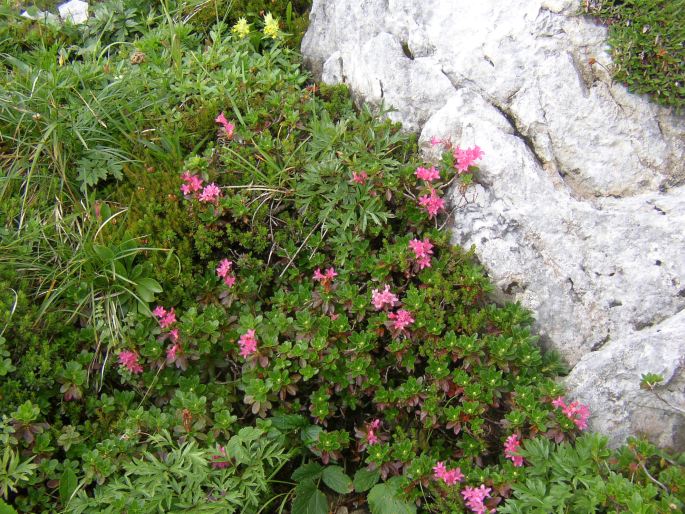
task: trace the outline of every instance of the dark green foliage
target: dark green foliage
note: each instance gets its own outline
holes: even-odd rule
[[[649,94],[655,102],[674,107],[680,111],[685,105],[685,0],[602,0],[591,4],[587,12],[609,25],[609,40],[615,65],[614,72],[616,79],[627,84],[630,91]]]
[[[634,507],[639,497],[650,509],[682,500],[682,467],[654,448],[636,441],[611,457],[595,439],[579,438],[576,424],[551,403],[563,390],[554,380],[561,367],[556,357],[542,353],[530,331],[531,314],[518,305],[495,305],[488,299],[491,285],[471,250],[452,246],[441,226],[445,212],[431,220],[416,199],[432,189],[415,177],[418,161],[416,139],[367,109],[356,110],[345,87],[315,86],[301,69],[286,36],[262,37],[264,10],[279,18],[282,32],[302,21],[306,5],[261,1],[148,3],[119,0],[96,5],[97,15],[84,27],[59,35],[41,25],[9,16],[1,25],[4,71],[0,126],[0,147],[7,171],[0,188],[0,440],[0,495],[21,512],[138,512],[191,510],[195,512],[321,512],[367,505],[374,514],[409,512],[463,512],[462,487],[484,484],[492,488],[491,505],[515,510],[538,493],[557,508]],[[468,190],[472,173],[456,174],[449,145],[433,186],[444,199]],[[503,441],[516,433],[528,451],[550,451],[550,464],[528,453],[525,467],[517,468],[503,455]],[[208,203],[181,191],[184,172],[221,187],[221,197]],[[450,487],[432,477],[437,460],[462,469],[465,480]],[[409,241],[429,239],[434,246],[430,266],[419,267]],[[402,304],[376,309],[372,303],[372,292],[387,285]],[[415,319],[406,330],[396,329],[390,316],[402,307]],[[159,304],[176,315],[167,327],[149,312]],[[248,37],[231,32],[233,22],[243,15],[252,26]],[[230,288],[216,273],[223,259],[232,260]],[[240,339],[254,329],[257,351],[242,353]],[[236,126],[230,135],[214,120],[221,112]],[[314,281],[315,270],[336,269],[335,279]]]

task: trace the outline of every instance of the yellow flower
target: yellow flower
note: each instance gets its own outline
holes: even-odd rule
[[[232,26],[231,32],[242,38],[246,37],[250,31],[250,25],[244,17],[241,17],[233,27]]]
[[[263,31],[265,36],[275,39],[279,36],[280,31],[279,29],[278,20],[274,19],[270,12],[265,15],[264,20],[265,25]]]

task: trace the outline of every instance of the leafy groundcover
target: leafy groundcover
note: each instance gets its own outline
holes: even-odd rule
[[[441,162],[423,163],[414,138],[366,108],[355,109],[345,88],[314,84],[301,68],[299,55],[288,46],[306,11],[287,3],[281,11],[221,10],[217,2],[136,4],[118,1],[96,4],[95,15],[84,27],[62,26],[22,18],[11,1],[1,11],[0,147],[4,173],[0,189],[0,399],[1,403],[0,512],[271,512],[320,514],[366,509],[374,514],[425,512],[611,512],[656,513],[682,510],[685,479],[679,460],[638,439],[613,452],[600,435],[583,435],[590,411],[568,398],[554,379],[563,368],[553,355],[542,354],[530,332],[531,315],[517,304],[495,305],[487,298],[492,286],[469,250],[450,245],[445,225],[467,200],[483,152],[452,141],[431,141],[444,151]]]

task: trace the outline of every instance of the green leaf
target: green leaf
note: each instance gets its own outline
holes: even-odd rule
[[[326,496],[320,491],[317,488],[313,481],[308,480],[299,483],[295,490],[295,498],[293,502],[291,514],[328,514],[328,502]]]
[[[0,498],[0,514],[17,514],[17,511],[11,506],[7,504]]]
[[[78,484],[78,480],[76,474],[72,468],[67,467],[62,474],[59,484],[59,492],[60,498],[62,505],[66,505],[69,501]]]
[[[328,466],[323,471],[322,479],[326,485],[339,494],[347,494],[353,490],[353,486],[352,481],[340,466]]]
[[[378,481],[380,477],[380,473],[377,469],[372,471],[365,468],[360,469],[355,473],[353,482],[354,486],[356,492],[364,492],[372,488]]]
[[[416,509],[415,505],[406,502],[399,498],[399,491],[393,482],[389,481],[385,483],[375,485],[368,494],[368,502],[372,514],[416,514]]]
[[[151,278],[143,278],[138,281],[138,285],[146,288],[154,293],[161,293],[163,290],[160,284],[155,280]]]
[[[322,471],[323,469],[321,465],[315,462],[311,462],[302,465],[295,470],[292,475],[292,479],[298,482],[301,482],[307,480],[315,480],[321,477]]]

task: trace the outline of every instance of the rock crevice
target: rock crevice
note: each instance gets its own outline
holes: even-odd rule
[[[454,243],[469,246],[475,243],[479,257],[497,287],[496,299],[519,301],[534,312],[542,343],[560,352],[574,369],[566,381],[575,397],[591,405],[593,427],[610,435],[616,444],[632,433],[643,432],[661,444],[683,448],[683,416],[674,406],[685,406],[683,365],[685,322],[685,235],[685,120],[612,82],[605,29],[576,14],[579,4],[571,0],[527,0],[462,2],[457,10],[451,0],[314,0],[309,31],[302,42],[305,62],[324,82],[348,84],[356,100],[394,108],[387,116],[418,134],[427,159],[438,159],[437,150],[427,143],[433,135],[464,146],[479,145],[486,151],[470,201],[457,210],[450,224]],[[669,381],[664,390],[671,407],[639,390],[641,373],[660,373]]]

